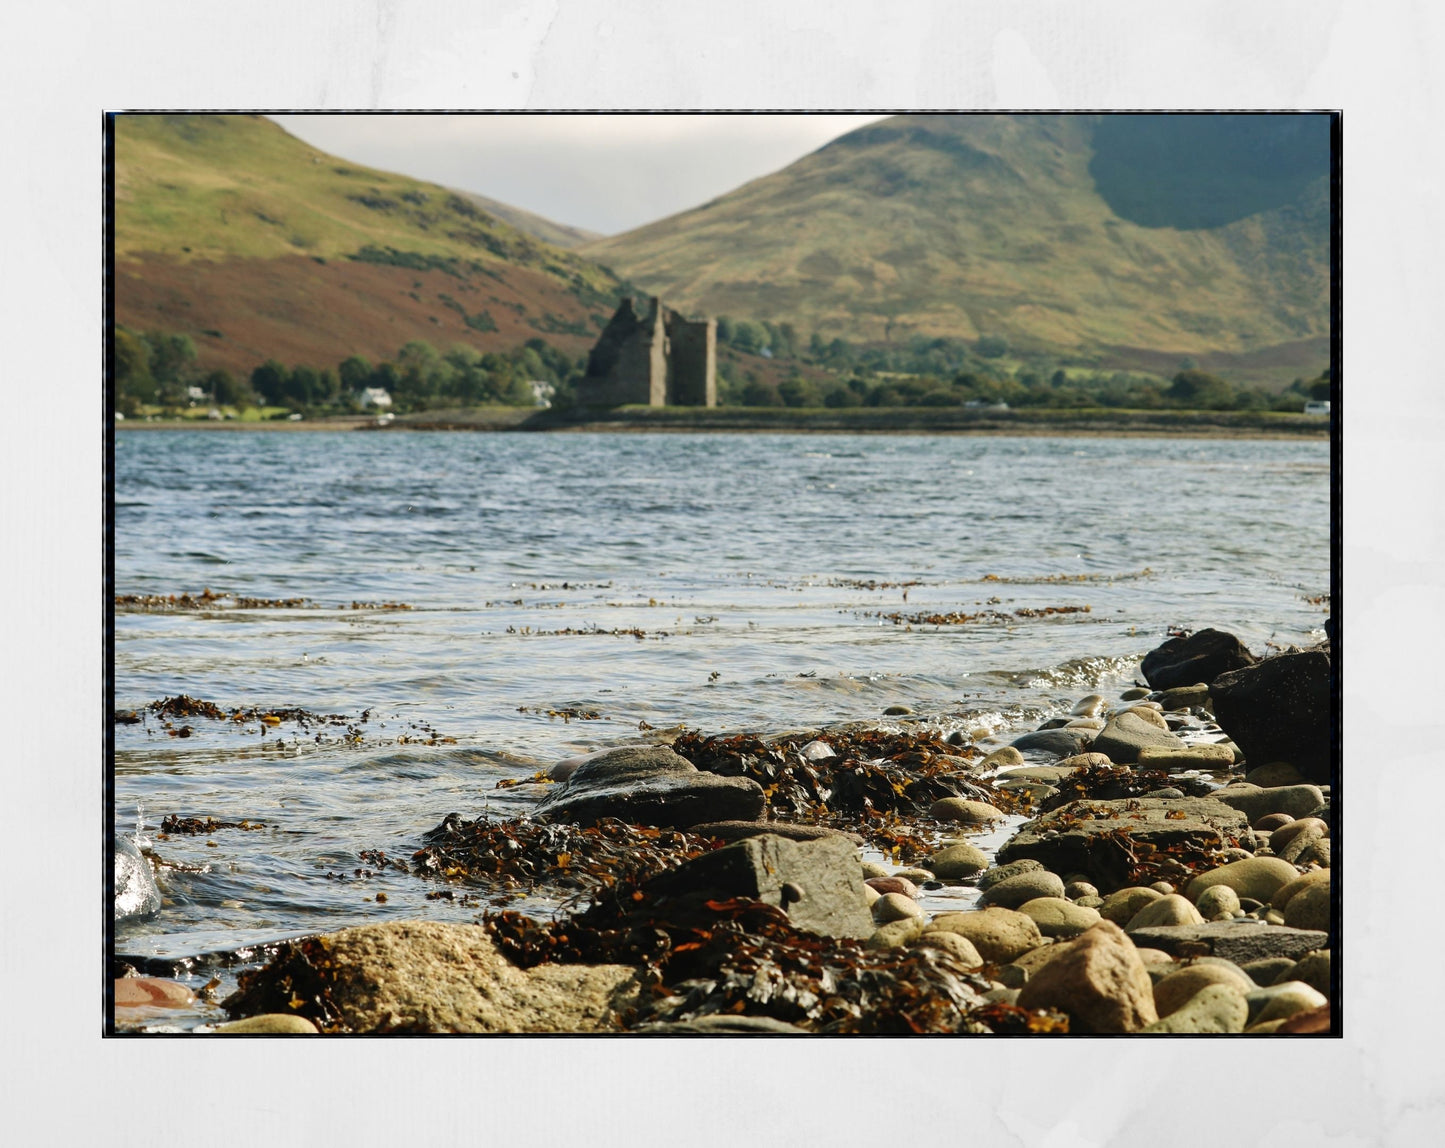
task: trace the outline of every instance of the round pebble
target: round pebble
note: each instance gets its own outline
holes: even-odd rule
[[[884,716],[908,716],[913,714],[914,712],[911,708],[905,705],[891,705],[883,710]]]
[[[1017,874],[991,885],[981,896],[978,903],[982,906],[995,905],[1015,909],[1037,898],[1064,898],[1065,888],[1061,878],[1046,870]]]
[[[1283,813],[1271,813],[1257,819],[1252,828],[1260,832],[1271,833],[1280,828],[1291,823],[1294,819],[1291,815]]]
[[[985,963],[981,955],[971,941],[956,932],[922,932],[912,943],[916,947],[932,947],[945,952],[966,967],[978,967]]]
[[[1072,715],[1080,717],[1097,717],[1105,707],[1105,699],[1095,692],[1079,700],[1070,711]]]
[[[1095,885],[1083,880],[1071,880],[1064,886],[1064,896],[1075,901],[1082,897],[1099,897],[1099,891]]]
[[[1097,910],[1081,907],[1061,897],[1046,896],[1031,900],[1019,906],[1018,911],[1032,918],[1037,926],[1041,935],[1049,937],[1074,937],[1098,922],[1102,918]]]
[[[291,1014],[262,1014],[252,1017],[218,1024],[213,1028],[212,1032],[237,1034],[252,1033],[277,1034],[315,1034],[319,1031],[313,1022],[306,1018]]]
[[[1146,688],[1138,687],[1132,687],[1123,691],[1120,695],[1120,699],[1124,701],[1133,701],[1148,698],[1151,691]]]
[[[933,872],[920,868],[903,868],[896,871],[893,876],[919,884],[936,878]]]
[[[939,878],[953,879],[971,876],[988,867],[988,857],[974,846],[961,842],[946,845],[927,859],[927,867]]]
[[[954,797],[937,800],[930,806],[929,816],[939,820],[946,820],[969,824],[984,824],[1003,819],[1005,815],[997,808],[987,803]]]
[[[1201,893],[1195,906],[1200,916],[1206,921],[1222,920],[1233,917],[1240,909],[1240,900],[1237,893],[1227,885],[1215,885]]]
[[[115,979],[114,1000],[117,1008],[157,1007],[162,1008],[179,1008],[191,1005],[197,999],[190,988],[176,981],[160,978],[140,976]]]
[[[978,878],[977,887],[980,891],[985,891],[1004,880],[1023,873],[1046,871],[1045,867],[1037,860],[1025,858],[1004,864],[991,867]]]
[[[979,765],[980,770],[1005,768],[1024,765],[1026,759],[1021,752],[1013,746],[1005,746],[988,754]]]
[[[893,876],[868,878],[864,883],[878,892],[880,896],[892,893],[900,894],[913,900],[917,900],[919,891],[916,885],[910,880],[894,875]]]
[[[1176,892],[1175,886],[1167,881],[1160,880],[1151,884],[1149,887],[1163,896],[1167,896]]]
[[[872,905],[871,910],[874,921],[880,925],[924,916],[924,911],[914,900],[900,893],[893,892],[884,894]]]

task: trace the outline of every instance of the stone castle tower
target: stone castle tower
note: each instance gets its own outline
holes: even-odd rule
[[[623,404],[701,406],[716,406],[716,320],[691,321],[661,304],[657,297],[650,297],[641,314],[631,298],[624,298],[589,355],[586,375],[579,385],[579,399],[583,404],[614,406]]]

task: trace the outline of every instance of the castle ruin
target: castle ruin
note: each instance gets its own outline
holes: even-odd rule
[[[586,405],[612,406],[627,404],[715,407],[716,403],[716,320],[693,321],[662,305],[658,297],[650,297],[641,314],[631,298],[624,298],[589,355],[586,374],[579,384],[579,400]]]

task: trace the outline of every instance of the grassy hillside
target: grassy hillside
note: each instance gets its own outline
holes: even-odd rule
[[[472,192],[457,191],[457,195],[491,215],[509,224],[519,231],[564,249],[574,248],[602,238],[601,233],[558,223],[520,208]]]
[[[1323,116],[1310,125],[1228,123],[1240,117],[1140,117],[963,115],[894,117],[846,135],[785,169],[702,206],[580,250],[683,308],[794,324],[802,334],[897,343],[915,337],[1002,335],[1018,348],[1097,356],[1104,365],[1223,356],[1283,378],[1322,366],[1328,354],[1328,131]],[[1287,163],[1299,154],[1314,164]]]
[[[352,353],[388,357],[409,339],[423,339],[444,347],[460,342],[482,351],[507,348],[539,335],[574,354],[588,347],[615,304],[617,280],[588,260],[531,236],[446,188],[340,161],[303,143],[264,117],[224,115],[134,115],[115,118],[115,243],[117,320],[126,326],[190,334],[205,365],[245,371],[267,356],[318,365],[336,362]]]

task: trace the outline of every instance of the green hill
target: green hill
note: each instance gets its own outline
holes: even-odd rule
[[[448,188],[340,161],[296,139],[265,117],[242,115],[122,115],[114,119],[116,310],[120,324],[191,335],[202,364],[246,372],[266,358],[321,366],[355,353],[381,359],[415,338],[444,347],[460,342],[482,351],[512,348],[539,334],[572,354],[587,348],[615,305],[619,283],[588,259],[535,238]]]
[[[904,342],[915,336],[1006,337],[1015,348],[1091,357],[1104,366],[1173,370],[1184,355],[1252,381],[1280,382],[1323,366],[1328,356],[1329,306],[1328,118],[1324,116],[998,115],[902,115],[853,131],[786,168],[697,208],[627,233],[583,245],[580,250],[685,309],[793,324],[801,334],[860,341]]]

